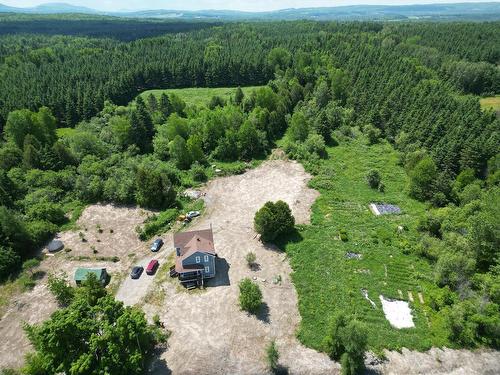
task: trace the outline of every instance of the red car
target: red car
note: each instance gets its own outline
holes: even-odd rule
[[[158,260],[154,259],[150,261],[146,269],[146,274],[151,275],[153,275],[157,269],[159,265],[159,264]]]

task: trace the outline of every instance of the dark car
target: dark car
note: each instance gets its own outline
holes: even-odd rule
[[[146,268],[146,274],[151,275],[153,275],[157,269],[159,265],[159,264],[158,260],[154,259],[152,260],[151,260]]]
[[[139,266],[134,266],[131,273],[131,277],[132,279],[136,279],[140,278],[141,275],[144,269],[143,267]]]
[[[151,251],[154,252],[155,252],[159,251],[161,247],[162,247],[164,243],[162,239],[158,238],[153,243],[151,247]]]

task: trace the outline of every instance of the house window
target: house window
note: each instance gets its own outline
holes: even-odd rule
[[[208,262],[209,260],[209,259],[208,255],[205,255],[204,258],[204,262]]]
[[[205,268],[205,273],[209,273],[210,272],[210,268],[211,267],[207,266]]]
[[[200,256],[196,256],[195,261],[196,259],[196,263],[200,263]]]

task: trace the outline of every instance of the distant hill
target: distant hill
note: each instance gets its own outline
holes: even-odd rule
[[[0,4],[0,12],[9,13],[18,13],[41,14],[51,14],[72,13],[93,14],[97,14],[104,13],[93,9],[85,7],[72,5],[65,3],[46,3],[35,7],[27,8],[22,8],[12,7]]]
[[[161,10],[127,11],[105,12],[83,7],[62,3],[49,3],[29,8],[19,8],[7,6],[0,4],[0,13],[56,14],[77,13],[81,14],[104,15],[123,17],[198,20],[296,20],[300,19],[315,20],[409,20],[417,19],[440,20],[500,20],[500,2],[487,2],[481,3],[429,4],[392,6],[380,5],[362,5],[316,8],[285,9],[276,11],[264,12],[247,12],[223,10],[205,10],[195,11]]]

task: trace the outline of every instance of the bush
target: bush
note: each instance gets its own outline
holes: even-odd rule
[[[339,232],[339,237],[343,242],[347,242],[348,240],[347,231],[344,229],[340,229]]]
[[[256,256],[255,253],[251,252],[247,253],[247,254],[245,258],[248,266],[251,268],[254,266],[256,260]]]
[[[367,173],[366,178],[366,180],[369,186],[373,189],[378,189],[380,186],[381,182],[381,178],[380,174],[378,170],[371,170]]]
[[[294,228],[295,221],[288,204],[282,201],[277,201],[276,203],[268,202],[255,214],[254,223],[255,230],[261,235],[261,239],[266,242],[276,239],[277,237],[291,232]]]
[[[364,127],[364,133],[366,136],[368,140],[369,145],[377,144],[381,135],[381,131],[377,128],[372,125],[369,124]]]
[[[442,219],[432,215],[427,215],[426,217],[422,218],[420,218],[417,226],[417,230],[421,232],[428,232],[433,236],[439,238],[441,238],[442,233],[441,231]]]
[[[168,209],[155,216],[154,216],[148,220],[142,229],[139,229],[139,238],[144,241],[149,239],[161,231],[164,231],[170,228],[171,223],[175,221],[178,215],[178,209]]]
[[[65,278],[59,278],[54,275],[48,275],[48,288],[55,297],[58,302],[61,306],[68,306],[71,302],[73,298],[74,294],[74,290],[67,282]]]
[[[15,251],[10,248],[0,247],[0,281],[8,277],[8,276],[19,268],[21,264],[21,259],[19,255]]]
[[[207,175],[203,166],[197,162],[196,162],[192,165],[191,169],[191,173],[192,177],[195,182],[203,182],[207,181]]]
[[[239,296],[239,302],[241,309],[254,314],[258,312],[261,306],[262,302],[262,293],[258,285],[252,282],[249,278],[244,278],[239,284],[240,295]]]
[[[364,355],[367,345],[367,333],[365,328],[357,321],[347,317],[342,313],[338,313],[333,319],[327,334],[324,340],[323,345],[324,349],[331,359],[337,360],[341,359],[342,369],[342,374],[350,375],[354,375],[362,372],[364,368]]]
[[[279,353],[277,349],[275,341],[274,340],[267,346],[266,351],[266,359],[269,367],[272,372],[275,373],[278,369]]]

